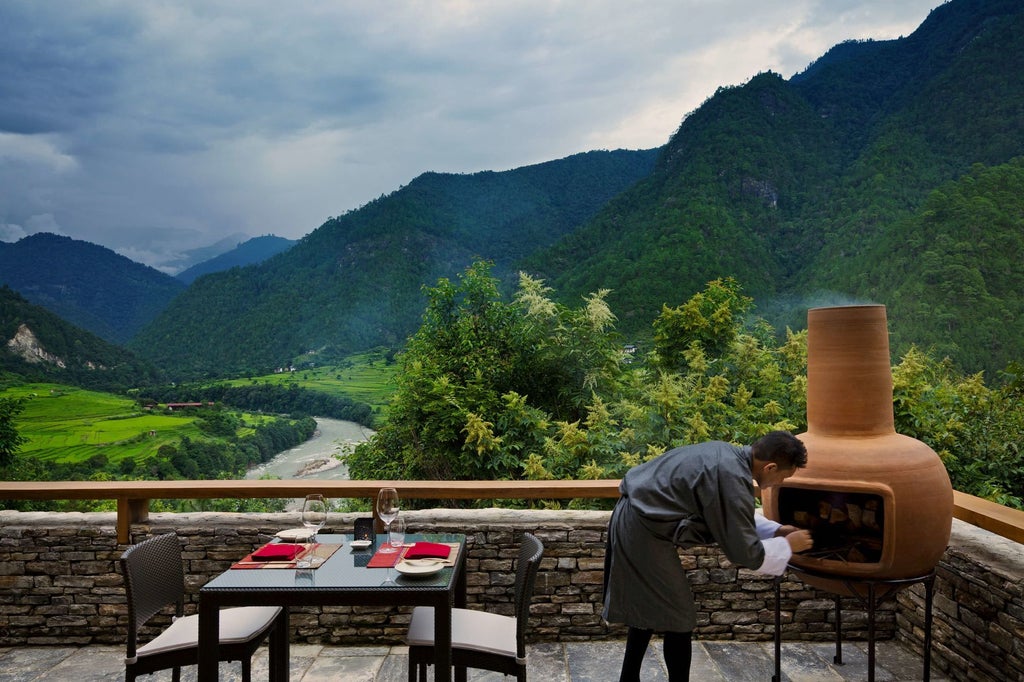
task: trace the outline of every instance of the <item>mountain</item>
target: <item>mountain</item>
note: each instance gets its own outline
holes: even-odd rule
[[[780,328],[805,326],[807,306],[863,300],[888,304],[892,329],[921,330],[923,337],[895,336],[894,351],[901,354],[911,341],[945,350],[963,369],[996,371],[1024,355],[1022,301],[1014,270],[994,269],[985,261],[1000,247],[1019,262],[1021,225],[1015,196],[990,178],[999,177],[1015,187],[1016,158],[1024,153],[1024,7],[1018,0],[954,0],[937,7],[912,35],[898,40],[849,42],[838,45],[788,82],[772,72],[760,74],[742,86],[723,88],[684,121],[662,151],[652,174],[616,198],[591,221],[550,248],[531,255],[520,266],[545,278],[567,303],[601,286],[613,290],[608,300],[626,334],[644,335],[663,304],[678,306],[714,278],[733,275],[755,300],[757,311]],[[985,190],[943,218],[946,243],[937,243],[934,192],[968,193],[958,183],[980,187],[974,177],[988,178]],[[945,324],[924,325],[919,321],[940,311]],[[995,325],[1004,329],[997,344],[993,339]]]
[[[242,233],[233,233],[212,244],[180,252],[165,260],[154,264],[153,267],[163,272],[174,275],[192,267],[214,258],[233,249],[240,243],[250,239],[249,235]]]
[[[388,196],[326,222],[289,250],[261,264],[202,277],[131,341],[131,347],[164,367],[190,375],[234,372],[292,362],[302,355],[318,361],[376,345],[398,346],[417,325],[424,303],[421,287],[458,273],[474,257],[492,259],[496,275],[507,285],[518,268],[540,276],[567,305],[598,289],[611,289],[608,299],[622,332],[642,342],[663,305],[678,306],[716,277],[733,276],[755,300],[756,311],[780,329],[804,327],[809,306],[860,301],[887,304],[896,355],[913,342],[945,352],[964,370],[995,372],[1024,355],[1024,302],[1020,277],[1019,157],[1024,155],[1024,8],[1020,0],[951,0],[938,6],[912,35],[895,40],[842,42],[789,81],[771,72],[719,91],[683,120],[664,148],[643,152],[595,152],[501,173],[424,174]]]
[[[52,382],[105,390],[122,390],[141,385],[149,385],[157,381],[158,373],[153,367],[126,350],[103,340],[87,331],[73,326],[45,308],[33,304],[7,286],[0,286],[0,378],[4,381]]]
[[[190,284],[197,278],[203,275],[230,269],[230,268],[260,263],[294,245],[297,241],[271,235],[252,238],[240,243],[233,249],[190,267],[174,276],[186,284]]]
[[[0,284],[5,284],[22,294],[26,299],[55,313],[64,319],[110,342],[123,344],[156,316],[171,300],[186,288],[183,283],[150,267],[137,263],[102,246],[49,233],[37,233],[13,243],[0,243]]]
[[[208,275],[197,280],[151,324],[130,341],[130,347],[161,366],[192,375],[277,367],[304,355],[321,360],[378,345],[398,345],[415,330],[425,304],[422,286],[435,284],[439,277],[454,277],[477,257],[492,259],[500,276],[509,278],[513,262],[551,243],[592,217],[611,198],[650,172],[656,151],[593,151],[516,170],[459,175],[426,172],[395,192],[347,214],[330,219],[287,251],[259,264]]]

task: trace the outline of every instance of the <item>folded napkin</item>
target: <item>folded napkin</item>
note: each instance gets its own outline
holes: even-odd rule
[[[305,550],[305,546],[300,544],[284,543],[271,543],[262,547],[258,550],[252,553],[251,559],[255,561],[290,561],[296,558],[301,552]]]
[[[447,559],[452,549],[449,545],[429,542],[415,542],[405,553],[404,558],[408,559],[431,558]]]

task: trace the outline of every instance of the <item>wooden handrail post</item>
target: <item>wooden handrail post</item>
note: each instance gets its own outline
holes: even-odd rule
[[[116,523],[117,539],[119,544],[130,544],[130,538],[131,524],[149,521],[149,499],[118,497],[117,502],[117,514]]]

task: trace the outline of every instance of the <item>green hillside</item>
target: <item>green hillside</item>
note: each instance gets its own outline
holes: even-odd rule
[[[3,391],[4,398],[25,398],[25,408],[17,421],[19,432],[29,441],[21,448],[20,457],[40,462],[61,464],[84,463],[96,456],[115,463],[128,458],[144,462],[154,459],[161,447],[177,443],[183,437],[199,438],[203,434],[195,423],[196,416],[143,411],[134,399],[57,384],[27,384]]]
[[[896,223],[861,255],[851,260],[851,267],[835,277],[840,288],[859,291],[871,298],[887,301],[890,315],[901,322],[893,327],[892,344],[901,349],[911,344],[928,345],[934,354],[956,358],[966,367],[989,370],[990,376],[1006,366],[1006,359],[1021,359],[1021,341],[1024,337],[1024,272],[1019,265],[1024,248],[1024,158],[1020,158],[996,167],[976,166],[969,174],[932,192],[918,211]]]
[[[200,407],[171,409],[167,406],[66,385],[41,383],[12,386],[0,391],[0,398],[21,401],[23,408],[15,421],[20,436],[25,439],[10,468],[2,467],[2,474],[12,480],[198,479],[242,476],[247,468],[268,460],[276,454],[311,437],[316,425],[312,418],[291,418],[226,410],[221,405],[204,404]]]
[[[478,257],[490,258],[506,273],[512,260],[554,241],[586,220],[611,198],[649,172],[656,152],[593,152],[506,172],[486,172],[464,175],[426,173],[399,190],[345,215],[330,219],[286,252],[258,265],[203,277],[172,303],[158,319],[132,340],[129,346],[161,366],[191,377],[237,372],[263,372],[311,356],[320,364],[333,362],[353,352],[383,345],[398,347],[417,326],[425,301],[420,287],[454,275]]]
[[[551,281],[565,303],[600,287],[611,289],[608,299],[626,334],[638,339],[650,336],[650,323],[664,305],[676,305],[715,277],[733,276],[755,300],[755,311],[779,329],[803,327],[808,306],[866,300],[894,306],[889,318],[894,329],[904,329],[893,348],[898,355],[911,342],[946,350],[963,369],[996,371],[1024,354],[1021,337],[1005,334],[994,340],[993,330],[1020,308],[1020,289],[995,285],[985,260],[996,243],[1019,261],[1020,248],[1013,195],[988,184],[976,198],[979,214],[962,211],[945,226],[959,235],[954,247],[931,248],[926,268],[921,257],[929,238],[909,243],[901,231],[909,222],[928,220],[926,202],[934,191],[965,176],[977,164],[996,167],[1024,154],[1024,4],[1002,0],[955,0],[937,8],[914,34],[898,41],[843,43],[789,82],[773,74],[762,74],[740,87],[722,89],[685,120],[662,152],[653,174],[614,200],[593,220],[555,246],[525,259],[525,268]],[[950,297],[950,290],[958,290],[965,271],[986,277],[983,291]],[[973,320],[973,324],[926,324],[914,318],[939,309],[944,319]],[[879,270],[893,275],[880,281]]]
[[[0,286],[0,387],[9,379],[17,383],[24,381],[48,381],[106,390],[120,390],[156,382],[160,376],[154,368],[131,353],[69,323],[48,310],[33,304],[6,286]]]
[[[741,86],[723,88],[688,115],[663,149],[645,151],[596,151],[514,170],[460,175],[425,173],[394,192],[326,222],[287,251],[261,263],[201,277],[129,341],[129,348],[181,381],[267,373],[278,367],[312,362],[322,366],[373,347],[400,349],[417,327],[427,302],[422,289],[454,276],[476,259],[490,260],[505,292],[513,290],[517,269],[544,279],[568,306],[602,289],[624,335],[640,342],[650,339],[652,322],[665,305],[676,306],[716,278],[733,277],[754,300],[754,311],[780,330],[803,327],[808,306],[866,300],[889,305],[897,356],[912,342],[946,352],[963,370],[995,372],[1024,355],[1024,341],[1012,332],[1022,303],[1016,278],[989,264],[994,248],[1020,260],[1013,194],[999,190],[998,182],[1013,182],[1010,167],[1024,152],[1024,7],[1018,0],[952,0],[939,5],[913,34],[896,40],[841,42],[791,79],[763,72]],[[982,192],[937,223],[930,202],[952,184]],[[978,183],[988,169],[1004,179]],[[135,291],[122,283],[104,295]]]
[[[98,245],[54,234],[37,233],[10,244],[0,241],[0,285],[7,285],[33,303],[44,307],[71,323],[85,329],[111,343],[123,344],[153,319],[177,295],[186,288],[183,283],[168,275],[136,262]]]
[[[382,352],[372,351],[347,357],[337,365],[309,366],[241,379],[232,379],[215,383],[233,387],[243,387],[262,384],[289,387],[293,386],[307,390],[345,397],[369,405],[379,412],[386,407],[395,388],[394,379],[399,367]]]

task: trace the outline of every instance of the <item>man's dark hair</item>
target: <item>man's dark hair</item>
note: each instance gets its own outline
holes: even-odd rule
[[[807,465],[807,453],[804,444],[789,432],[783,431],[772,431],[754,442],[752,446],[753,456],[762,461],[774,462],[783,468],[801,468]]]

